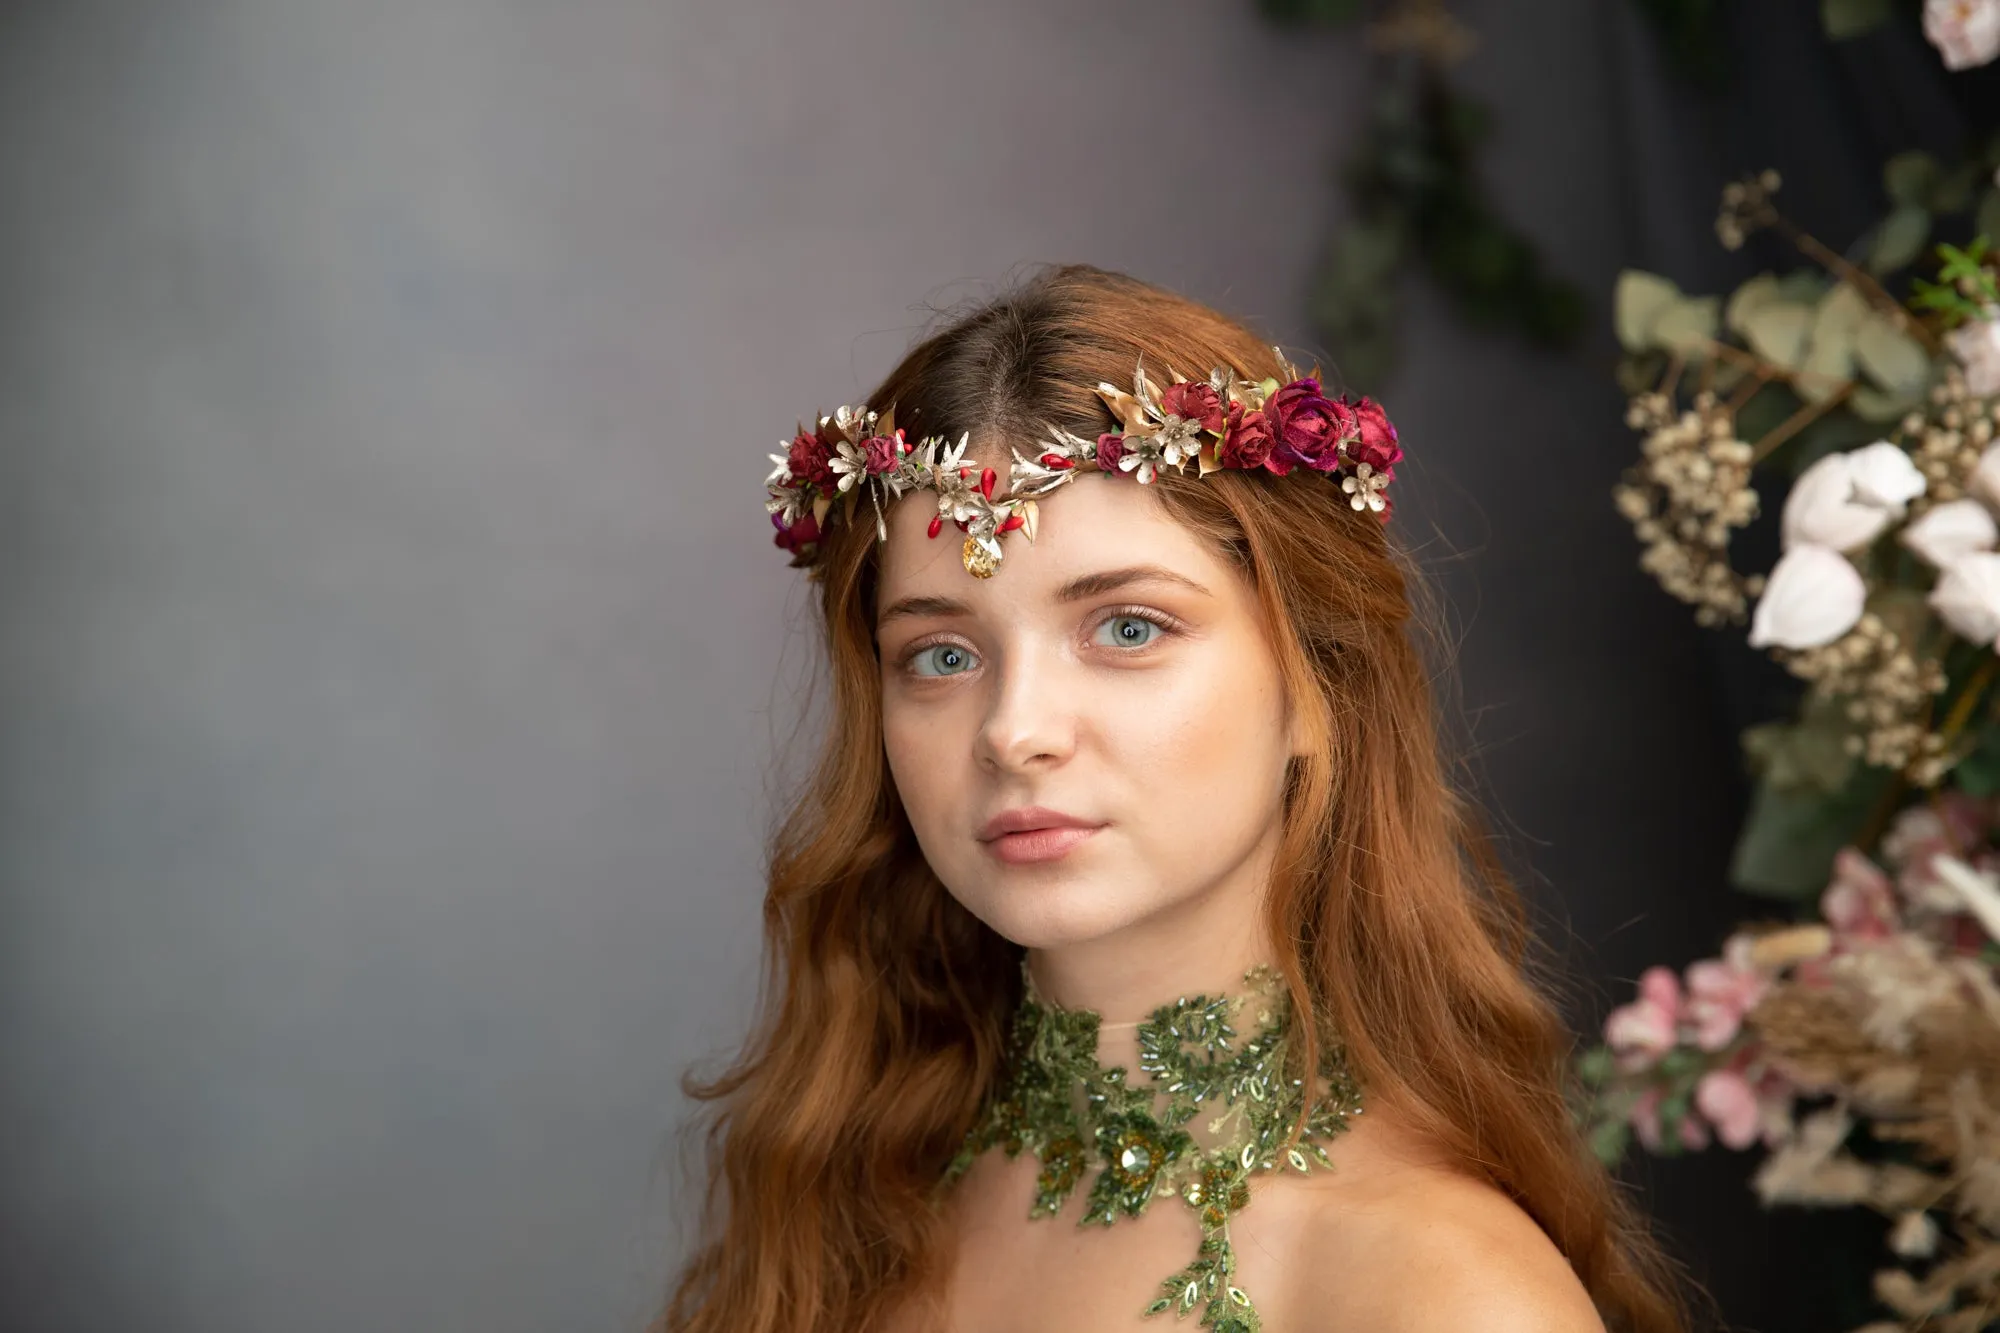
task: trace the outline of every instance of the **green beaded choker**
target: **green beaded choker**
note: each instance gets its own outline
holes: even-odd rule
[[[1200,1325],[1221,1333],[1258,1333],[1262,1323],[1248,1295],[1231,1280],[1236,1267],[1228,1220],[1250,1203],[1249,1179],[1258,1172],[1332,1166],[1323,1145],[1361,1111],[1361,1091],[1337,1043],[1326,1047],[1317,1066],[1323,1084],[1296,1146],[1286,1145],[1307,1091],[1286,1069],[1289,1000],[1275,971],[1261,965],[1244,974],[1245,992],[1236,998],[1195,995],[1157,1009],[1138,1025],[1139,1066],[1151,1086],[1129,1084],[1124,1067],[1104,1068],[1096,1059],[1100,1014],[1064,1008],[1039,998],[1023,963],[1024,997],[1012,1020],[1007,1066],[981,1118],[945,1172],[946,1184],[958,1179],[981,1153],[998,1146],[1011,1158],[1027,1148],[1042,1162],[1030,1218],[1055,1216],[1093,1167],[1081,1225],[1111,1224],[1121,1215],[1137,1216],[1157,1195],[1176,1195],[1197,1212],[1203,1235],[1194,1259],[1164,1281],[1146,1316],[1172,1309],[1182,1318],[1202,1303]],[[1206,1104],[1215,1114],[1203,1125],[1214,1146],[1202,1146],[1186,1129]],[[1259,1025],[1240,1042],[1234,1024],[1246,1011]]]

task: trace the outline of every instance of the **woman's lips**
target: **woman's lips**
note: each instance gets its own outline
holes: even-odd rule
[[[1102,825],[1091,827],[1064,826],[1039,828],[1003,834],[983,844],[994,857],[1005,864],[1026,864],[1057,861],[1101,830]]]

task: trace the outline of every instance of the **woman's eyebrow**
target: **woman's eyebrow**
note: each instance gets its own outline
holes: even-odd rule
[[[1141,582],[1163,582],[1177,585],[1203,596],[1213,595],[1202,584],[1163,566],[1146,564],[1081,575],[1062,585],[1055,594],[1055,601],[1066,603],[1093,597]],[[914,596],[900,599],[883,610],[878,619],[878,628],[899,617],[944,617],[970,614],[970,608],[964,603],[951,598],[938,596]]]

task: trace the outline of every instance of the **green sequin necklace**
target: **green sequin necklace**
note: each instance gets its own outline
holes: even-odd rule
[[[1258,1172],[1332,1166],[1323,1145],[1361,1111],[1361,1091],[1337,1044],[1327,1046],[1317,1066],[1322,1085],[1297,1146],[1285,1146],[1307,1091],[1286,1069],[1290,1005],[1276,972],[1261,965],[1244,974],[1245,993],[1235,998],[1196,995],[1159,1008],[1138,1025],[1139,1066],[1150,1086],[1136,1086],[1122,1066],[1104,1068],[1096,1058],[1100,1016],[1092,1010],[1068,1010],[1038,997],[1030,979],[1012,1022],[1006,1069],[977,1124],[945,1172],[946,1184],[958,1179],[979,1155],[997,1146],[1011,1158],[1029,1149],[1042,1163],[1030,1218],[1055,1216],[1094,1166],[1081,1223],[1109,1225],[1121,1215],[1137,1216],[1158,1195],[1176,1195],[1197,1212],[1203,1235],[1194,1259],[1160,1284],[1163,1293],[1143,1311],[1147,1316],[1172,1309],[1182,1318],[1201,1303],[1200,1325],[1221,1333],[1258,1333],[1262,1323],[1248,1295],[1232,1281],[1235,1260],[1228,1219],[1250,1203],[1249,1179]],[[1205,1107],[1214,1113],[1204,1124],[1213,1146],[1198,1143],[1187,1127]],[[1235,1024],[1246,1012],[1258,1026],[1240,1041]]]

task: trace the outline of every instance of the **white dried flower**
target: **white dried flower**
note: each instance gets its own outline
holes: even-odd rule
[[[1900,517],[1909,502],[1923,495],[1926,489],[1926,480],[1903,448],[1886,440],[1880,440],[1847,454],[1855,495],[1858,500],[1890,511],[1892,515]]]
[[[1775,566],[1756,605],[1748,641],[1752,647],[1814,648],[1834,641],[1854,626],[1863,613],[1867,588],[1858,570],[1836,551],[1820,545],[1801,544],[1788,551]]]
[[[2000,0],[1927,0],[1923,17],[1923,27],[1926,38],[1938,49],[1948,69],[1960,70],[1985,64],[2000,56]]]
[[[1946,335],[1950,351],[1963,364],[1966,390],[1973,398],[1987,398],[2000,394],[2000,312],[1989,308],[1987,317],[1964,325]],[[1994,0],[1995,7],[2000,7],[2000,0]]]
[[[2000,635],[2000,553],[1976,552],[1961,557],[1944,566],[1937,584],[1928,599],[1930,605],[1953,631],[1973,643],[1991,647]]]
[[[1958,499],[1934,506],[1904,528],[1899,538],[1902,544],[1933,566],[1940,569],[1962,556],[1976,552],[1993,550],[2000,541],[2000,528],[1987,508],[1975,499]]]
[[[1794,482],[1781,514],[1781,539],[1786,551],[1805,544],[1843,552],[1867,545],[1886,528],[1894,516],[1890,509],[1863,497],[1856,488],[1854,460],[1847,454],[1835,452],[1815,462]]]

